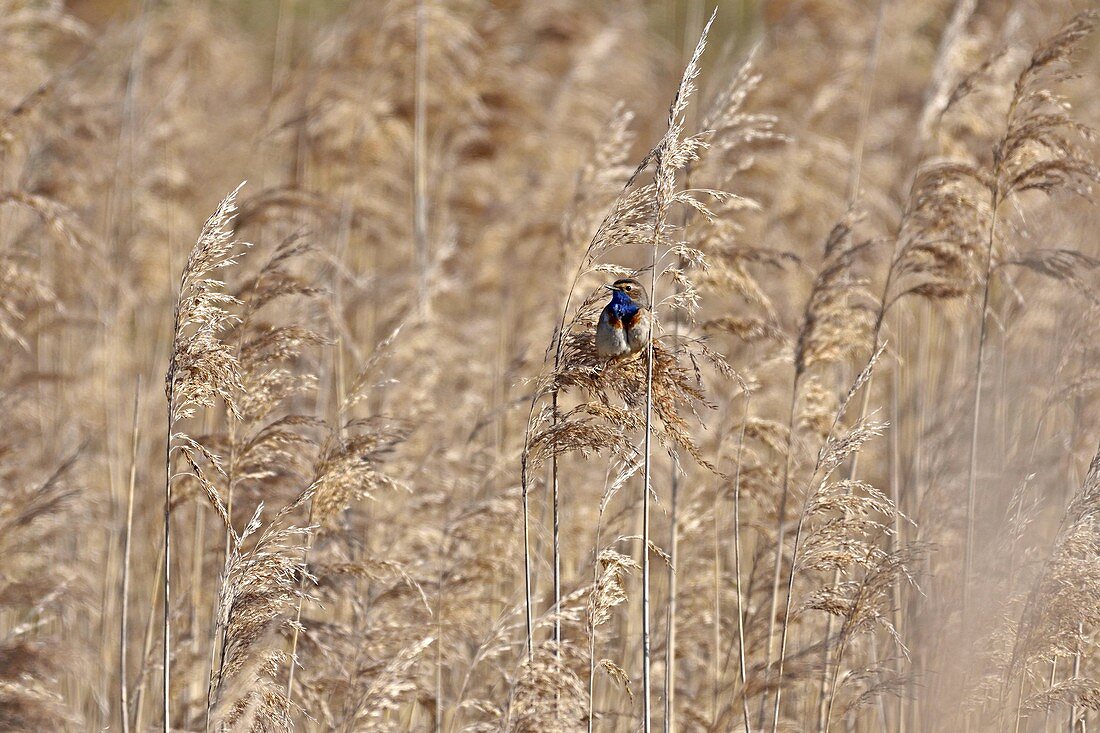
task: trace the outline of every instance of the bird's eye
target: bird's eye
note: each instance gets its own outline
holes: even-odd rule
[[[629,293],[632,289],[633,291],[633,286],[629,284],[627,284],[623,286],[623,290]]]

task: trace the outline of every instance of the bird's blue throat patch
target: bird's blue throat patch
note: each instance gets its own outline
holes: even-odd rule
[[[640,306],[633,301],[626,293],[617,290],[612,292],[612,299],[610,305],[612,314],[618,319],[622,321],[629,321],[640,311]]]

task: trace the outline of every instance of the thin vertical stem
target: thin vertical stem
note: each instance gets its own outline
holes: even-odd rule
[[[128,624],[129,618],[128,605],[130,578],[134,499],[137,465],[140,396],[142,381],[139,373],[135,389],[127,509],[127,513],[123,552],[123,569],[121,595],[119,667],[119,693],[122,733],[129,733],[130,728],[129,713],[129,694],[127,677],[128,639]]]
[[[559,493],[557,447],[555,442],[552,451],[551,461],[552,515],[553,532],[552,541],[553,567],[553,591],[554,595],[553,616],[553,639],[555,646],[555,657],[560,660],[561,626],[560,604],[561,600],[561,570],[560,537]],[[552,392],[552,412],[556,423],[558,408],[558,389]]]
[[[677,461],[673,457],[670,508],[670,517],[671,533],[669,550],[670,556],[668,602],[666,624],[665,673],[664,688],[664,718],[663,729],[665,733],[676,730],[675,719],[676,632],[677,590],[678,536],[678,502],[679,486]]]
[[[844,642],[840,640],[835,664],[832,668],[831,675],[831,682],[829,686],[830,692],[825,713],[825,718],[824,733],[830,733],[833,707],[836,697],[836,690],[839,673],[844,651]]]
[[[1081,665],[1082,657],[1079,643],[1074,655],[1071,678],[1075,680],[1080,677]],[[1078,708],[1075,702],[1071,702],[1069,717],[1069,729],[1071,733],[1076,733],[1079,719],[1077,714]],[[1079,623],[1077,627],[1078,636],[1083,636],[1083,624]]]
[[[308,566],[308,559],[313,543],[315,535],[314,522],[314,502],[311,497],[307,522],[310,528],[302,554],[302,570],[299,582],[297,605],[292,635],[292,643],[290,653],[290,665],[286,692],[288,716],[292,707],[292,698],[295,680],[297,664],[297,650],[301,626],[301,619],[304,596],[304,587],[306,580],[306,570]]]
[[[796,370],[793,380],[788,419],[784,466],[781,495],[778,509],[776,543],[768,621],[768,633],[765,641],[766,649],[764,672],[766,684],[770,677],[773,656],[772,643],[774,636],[778,607],[784,544],[786,536],[786,517],[790,486],[790,475],[794,440],[795,415],[801,372]],[[758,717],[758,726],[764,728],[767,699],[767,683],[761,696]]]
[[[587,733],[593,733],[594,717],[595,650],[596,646],[596,628],[589,615],[589,666],[588,689]],[[610,479],[610,466],[605,480],[604,497],[601,501],[597,519],[593,552],[593,574],[592,587],[594,591],[599,583],[601,541],[605,510],[609,501],[607,484]]]
[[[163,547],[164,567],[162,579],[163,611],[162,629],[163,639],[162,647],[163,681],[163,732],[168,733],[171,725],[170,667],[170,607],[171,595],[170,578],[171,564],[170,541],[171,486],[172,474],[171,470],[172,440],[174,428],[175,375],[170,377],[168,392],[167,429],[165,456],[165,478],[163,524]]]
[[[643,732],[651,732],[650,607],[650,562],[649,555],[650,495],[652,479],[652,422],[654,355],[653,339],[656,326],[656,304],[658,300],[656,291],[658,256],[666,204],[662,199],[660,178],[666,152],[663,141],[656,151],[655,162],[658,204],[654,224],[649,293],[651,306],[649,328],[646,341],[646,404],[645,408],[642,513],[642,645],[643,667]]]
[[[1021,720],[1023,719],[1022,712],[1023,697],[1024,675],[1021,673],[1018,686],[1016,711],[1015,716],[1014,733],[1019,733]],[[1049,717],[1049,708],[1048,706],[1044,722],[1043,729],[1044,733],[1047,729],[1047,720]],[[1056,662],[1056,658],[1052,665],[1052,671],[1051,684],[1053,684],[1053,676]]]
[[[525,446],[521,463],[521,482],[523,537],[524,571],[525,614],[527,655],[529,663],[533,662],[533,630],[530,544],[529,483],[526,460],[528,447]]]
[[[668,582],[668,605],[666,611],[666,629],[663,732],[670,733],[676,730],[677,615],[678,572],[679,550],[678,502],[680,486],[679,475],[680,466],[674,456],[670,464],[670,528]],[[685,11],[683,47],[690,59],[694,44],[703,26],[703,6],[699,0],[690,0]],[[717,548],[717,510],[718,502],[716,497],[715,506],[715,630],[714,655],[716,661],[718,654],[718,625],[720,621],[718,592],[720,575]],[[679,344],[681,319],[674,317],[672,325],[674,343]],[[684,212],[683,228],[685,239],[693,210],[689,209]],[[691,189],[692,165],[688,164],[686,175],[686,188]],[[687,264],[681,255],[678,266],[682,271]],[[678,296],[683,288],[677,283],[674,289]]]
[[[888,0],[880,0],[872,44],[866,64],[860,116],[856,134],[852,164],[849,171],[847,198],[849,205],[855,202],[859,195],[866,134],[872,98],[873,84],[876,71],[884,24],[885,8]]]
[[[645,733],[651,733],[651,703],[650,636],[650,588],[649,531],[651,477],[651,438],[653,355],[652,332],[647,344],[647,375],[643,479],[642,516],[642,645],[643,667],[643,729]],[[656,278],[654,274],[650,292],[652,293]],[[656,272],[656,261],[652,270]]]
[[[779,657],[777,663],[776,691],[774,704],[772,726],[772,733],[777,733],[782,694],[782,681],[784,669],[786,645],[789,627],[790,613],[798,549],[805,519],[805,510],[800,515],[794,536],[791,565],[786,586],[786,597],[780,643]],[[826,717],[826,732],[828,729],[828,711]]]
[[[973,421],[970,448],[967,490],[966,532],[965,537],[963,591],[963,623],[966,624],[966,614],[969,609],[971,588],[970,582],[972,574],[976,491],[977,445],[979,435],[982,400],[983,370],[987,332],[987,317],[992,269],[993,248],[995,242],[997,217],[1000,200],[999,189],[995,188],[992,192],[990,228],[986,254],[985,271],[977,356],[975,368],[975,387],[972,413]]]
[[[445,562],[449,530],[444,532],[437,578],[436,608],[437,624],[436,653],[434,681],[435,685],[436,703],[434,726],[435,733],[442,733],[444,713],[443,690],[443,672],[442,668],[443,660],[444,627],[443,596],[445,569]]]
[[[426,308],[428,301],[427,284],[428,270],[427,201],[426,161],[426,120],[427,24],[425,0],[417,0],[416,13],[414,144],[413,148],[414,186],[414,229],[415,247],[418,270],[418,303],[420,308]]]
[[[719,712],[718,698],[720,682],[721,668],[719,661],[720,657],[721,629],[721,600],[720,596],[721,574],[720,510],[721,498],[721,481],[716,477],[714,501],[712,510],[714,519],[712,541],[713,567],[712,581],[713,591],[713,609],[714,617],[711,644],[711,726],[716,728]],[[720,451],[720,438],[715,453]]]
[[[552,573],[554,599],[553,608],[553,636],[555,660],[560,664],[561,658],[561,564],[560,541],[559,487],[558,476],[557,446],[555,441],[551,463],[552,507],[552,560],[553,566]],[[555,388],[553,395],[552,407],[556,422],[558,393]],[[560,701],[560,691],[555,689],[555,715]]]
[[[110,193],[108,215],[112,222],[108,228],[111,237],[117,241],[121,238],[121,226],[118,200],[122,197],[119,188],[124,179],[129,186],[133,184],[137,94],[142,80],[142,57],[141,50],[144,39],[147,3],[142,1],[139,8],[136,24],[136,41],[132,50],[126,82],[123,111],[125,124],[119,130],[114,176]],[[119,677],[120,711],[123,733],[129,733],[129,694],[127,676],[127,640],[129,620],[128,607],[133,520],[133,507],[136,478],[136,465],[138,442],[138,419],[141,378],[139,373],[135,390],[130,475],[127,505],[127,517],[123,553],[123,572],[121,598]],[[126,157],[126,178],[122,176],[124,136]],[[117,247],[112,247],[112,257],[117,256]],[[118,321],[115,316],[110,321]]]
[[[901,547],[903,530],[902,515],[900,434],[901,412],[900,406],[901,378],[900,362],[893,372],[893,387],[891,399],[890,468],[891,498],[896,509],[893,519],[893,533],[887,537],[892,554]],[[902,581],[900,575],[892,580],[892,586],[894,627],[900,637],[904,638],[906,627],[904,621],[902,597]],[[904,712],[905,700],[904,695],[896,695],[896,733],[905,733],[906,729]],[[895,674],[902,679],[902,655],[895,655]],[[885,712],[885,695],[881,703]]]
[[[1019,686],[1017,709],[1017,729],[1021,718],[1021,710],[1023,702],[1023,687],[1025,679],[1025,674],[1021,671]],[[1050,677],[1049,675],[1048,689],[1053,689],[1057,678],[1057,669],[1058,657],[1054,657],[1051,662]],[[1049,729],[1050,706],[1047,706],[1044,714],[1043,729],[1044,733]]]
[[[147,672],[146,661],[150,659],[155,641],[154,637],[156,625],[155,616],[155,605],[161,580],[164,563],[163,546],[158,555],[149,602],[149,614],[146,625],[142,649],[141,659],[142,663],[138,678],[135,705],[135,716],[134,731],[145,731],[144,717],[147,682]]]
[[[876,17],[874,32],[864,71],[859,120],[853,145],[846,196],[846,200],[849,210],[854,208],[859,199],[867,129],[869,120],[885,18],[887,0],[880,0]],[[822,654],[823,660],[818,707],[818,731],[828,728],[826,699],[829,695],[829,640],[832,635],[834,619],[832,615],[827,615]],[[881,301],[882,305],[875,328],[872,354],[877,351],[879,334],[892,274],[892,265],[888,272],[886,283]],[[866,413],[870,392],[869,387],[864,394],[862,416]],[[834,571],[833,584],[837,582],[839,571]],[[858,455],[853,461],[853,475],[858,460]]]
[[[734,555],[739,652],[739,672],[741,680],[741,695],[744,720],[745,733],[752,733],[747,692],[746,658],[743,601],[741,565],[740,484],[744,441],[752,393],[746,392],[741,428],[739,433],[734,485],[733,518],[734,528]]]
[[[200,647],[202,640],[199,631],[201,627],[200,614],[203,603],[202,595],[206,585],[202,582],[205,544],[204,506],[195,501],[190,542],[191,553],[190,576],[188,583],[189,617],[188,634],[190,641],[190,654],[195,659],[201,658]],[[201,698],[207,702],[209,697],[204,695],[202,678],[197,675],[187,681],[181,693],[181,706],[184,712],[183,726],[189,730],[192,726],[192,714],[196,706],[191,704],[192,697],[196,702]],[[204,717],[208,717],[208,708],[203,705]]]

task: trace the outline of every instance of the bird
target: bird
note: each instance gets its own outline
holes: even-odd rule
[[[652,319],[650,302],[645,288],[634,278],[622,278],[609,285],[603,286],[612,293],[611,300],[602,311],[596,330],[596,348],[598,356],[605,359],[618,360],[637,353],[646,347],[649,339]]]

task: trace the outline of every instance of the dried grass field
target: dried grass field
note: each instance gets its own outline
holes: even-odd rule
[[[0,731],[369,732],[1085,733],[1100,729],[1100,171],[1100,18],[1085,0],[607,0],[79,0],[0,0]],[[597,324],[612,297],[655,324],[612,359]]]

